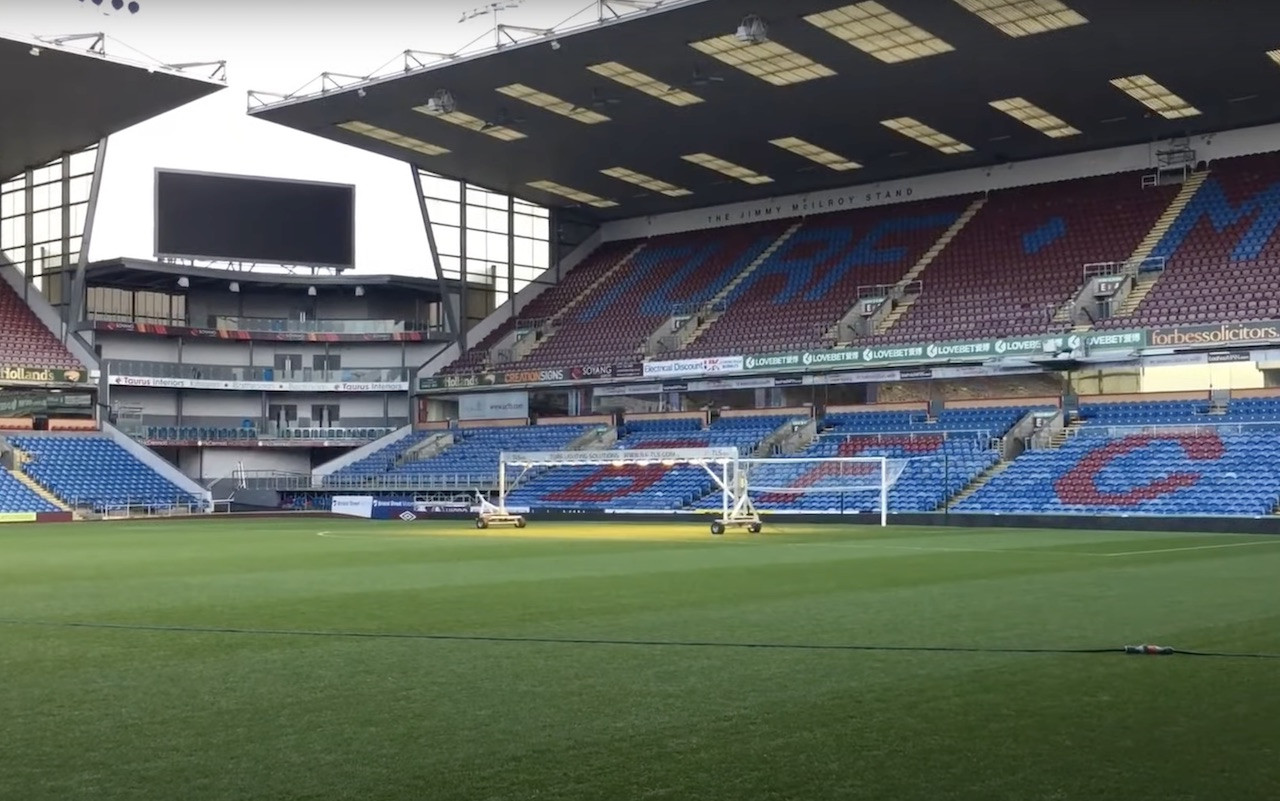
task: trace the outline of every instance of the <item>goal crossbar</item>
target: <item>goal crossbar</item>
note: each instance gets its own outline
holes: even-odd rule
[[[499,501],[497,508],[502,514],[506,514],[506,500],[509,489],[518,483],[529,470],[537,467],[578,466],[614,467],[659,465],[663,466],[692,465],[701,467],[708,473],[724,495],[723,506],[727,517],[730,501],[730,486],[740,454],[736,448],[712,447],[707,448],[632,449],[622,450],[544,451],[504,451],[499,454]],[[519,469],[513,478],[509,474],[509,468]]]

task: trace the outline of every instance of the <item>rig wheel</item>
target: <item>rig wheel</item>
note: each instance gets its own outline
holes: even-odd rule
[[[522,515],[516,519],[515,524],[516,527],[522,529],[526,527],[527,523],[526,519]]]
[[[713,521],[710,526],[710,530],[713,535],[723,535],[725,531],[725,525],[720,521]]]
[[[475,521],[475,525],[477,529],[485,529],[488,527],[488,523],[482,518],[477,518]]]

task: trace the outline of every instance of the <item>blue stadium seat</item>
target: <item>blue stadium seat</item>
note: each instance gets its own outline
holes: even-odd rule
[[[103,511],[128,505],[168,508],[200,503],[201,499],[187,492],[153,470],[108,437],[95,436],[24,435],[8,437],[11,443],[32,458],[22,467],[25,473],[62,500],[72,505]]]

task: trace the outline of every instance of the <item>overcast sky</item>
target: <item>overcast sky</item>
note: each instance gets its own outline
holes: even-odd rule
[[[0,0],[0,32],[34,35],[105,31],[110,55],[136,59],[144,55],[162,63],[227,60],[228,89],[111,137],[91,255],[94,260],[119,256],[151,257],[153,248],[152,217],[153,169],[160,167],[349,183],[357,185],[357,269],[365,273],[427,274],[429,257],[408,169],[402,163],[247,117],[246,90],[253,89],[283,93],[295,91],[324,71],[365,75],[406,49],[454,53],[493,27],[492,15],[460,23],[463,13],[488,3],[484,0],[139,0],[139,13],[103,12],[88,0]],[[547,28],[583,11],[573,22],[590,22],[592,0],[524,0],[523,7],[501,13],[504,23]]]

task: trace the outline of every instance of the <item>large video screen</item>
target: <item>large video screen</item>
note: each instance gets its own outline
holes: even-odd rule
[[[354,267],[354,186],[290,181],[255,177],[158,170],[156,174],[155,214],[156,256],[347,268]]]

